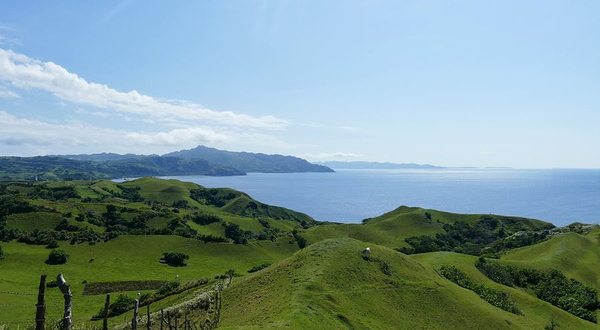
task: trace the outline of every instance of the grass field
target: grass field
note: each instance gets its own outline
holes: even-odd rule
[[[451,253],[436,253],[410,257],[385,247],[371,245],[371,256],[379,261],[365,261],[360,252],[368,244],[357,240],[344,238],[321,241],[270,267],[237,281],[225,293],[221,327],[225,329],[276,329],[280,328],[299,329],[534,329],[543,329],[553,317],[561,325],[561,329],[597,329],[597,325],[580,319],[537,299],[522,291],[497,285],[478,272],[474,265],[475,257]],[[515,315],[489,305],[473,292],[462,288],[438,275],[436,271],[443,264],[454,264],[467,271],[477,281],[508,291],[523,311],[525,316]],[[382,263],[387,264],[392,274],[387,276],[381,269]]]
[[[91,318],[104,304],[104,296],[83,296],[84,281],[94,282],[136,280],[174,280],[177,274],[182,282],[223,273],[229,269],[233,269],[242,274],[254,266],[266,263],[274,263],[293,254],[298,248],[296,244],[291,244],[285,239],[281,239],[276,242],[267,241],[255,242],[245,245],[237,245],[229,243],[207,243],[175,236],[123,236],[106,243],[71,245],[63,242],[60,247],[72,256],[67,264],[53,266],[44,263],[50,251],[42,246],[33,246],[15,242],[2,243],[6,258],[0,261],[0,291],[36,293],[40,274],[48,274],[49,280],[55,278],[61,272],[71,284],[74,295],[73,317],[79,321]],[[3,307],[4,312],[0,314],[0,323],[7,321],[32,320],[35,313],[36,296],[0,294],[1,304],[20,305],[30,305],[30,307]],[[187,267],[171,267],[158,262],[163,252],[176,251],[190,254]],[[48,304],[53,305],[63,304],[57,288],[49,289]],[[61,307],[55,306],[48,309],[49,315],[58,317]],[[118,316],[114,322],[122,322]],[[131,292],[134,297],[137,292]]]

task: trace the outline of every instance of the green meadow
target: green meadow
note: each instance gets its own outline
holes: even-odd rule
[[[542,329],[554,322],[561,329],[599,329],[597,324],[583,319],[536,297],[533,290],[495,283],[474,266],[481,255],[500,264],[543,270],[556,270],[596,290],[600,289],[600,229],[596,226],[578,225],[562,228],[534,219],[484,214],[457,214],[404,206],[359,224],[318,223],[308,215],[257,201],[244,193],[230,189],[211,189],[180,181],[143,178],[122,183],[102,180],[43,183],[8,183],[1,187],[0,223],[1,243],[4,258],[0,260],[0,299],[3,305],[0,321],[8,327],[31,325],[35,314],[36,292],[41,274],[47,274],[50,280],[63,273],[74,293],[73,316],[76,327],[99,325],[92,319],[104,305],[105,295],[82,295],[86,283],[153,280],[187,282],[207,277],[213,285],[215,276],[234,270],[233,284],[224,291],[219,327],[225,329]],[[439,273],[443,266],[455,266],[477,285],[504,292],[523,314],[517,315],[494,306],[473,291],[459,286]],[[151,304],[151,312],[193,299],[203,287],[169,295]],[[47,288],[48,319],[59,321],[63,300],[57,288]],[[185,267],[175,267],[159,262],[165,252],[180,252],[189,256]],[[52,265],[46,263],[52,242],[70,256],[66,264]],[[110,318],[111,327],[131,321],[132,311]],[[114,292],[112,298],[122,294],[134,298],[154,290]],[[252,273],[248,271],[265,263],[271,266]],[[367,246],[372,250],[368,256],[361,253]]]

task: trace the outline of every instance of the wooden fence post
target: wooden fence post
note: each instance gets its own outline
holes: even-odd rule
[[[151,329],[150,314],[150,304],[148,304],[147,307],[147,330],[150,330]]]
[[[72,296],[69,284],[65,280],[62,274],[59,274],[57,277],[58,286],[64,297],[64,316],[62,324],[64,330],[69,330],[71,326],[72,314]]]
[[[41,275],[40,280],[38,296],[38,299],[36,307],[36,330],[45,330],[45,316],[46,310],[45,301],[45,297],[46,279],[47,275],[43,274],[45,275]]]
[[[134,315],[132,321],[132,329],[135,330],[137,329],[138,322],[139,304],[139,300],[136,300],[135,303],[134,311]]]
[[[108,330],[108,318],[110,303],[110,294],[109,292],[106,296],[106,298],[103,316],[103,330]]]
[[[161,308],[160,326],[160,330],[163,330],[164,320],[164,310]]]

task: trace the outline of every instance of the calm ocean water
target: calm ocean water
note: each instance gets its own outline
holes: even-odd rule
[[[207,187],[228,187],[243,191],[262,202],[285,207],[306,213],[318,220],[348,223],[358,223],[363,219],[379,215],[402,205],[416,206],[460,213],[488,213],[529,217],[551,222],[560,226],[575,222],[600,223],[600,170],[527,170],[505,169],[450,169],[446,170],[339,170],[335,173],[248,174],[242,177],[218,177],[190,176],[168,177],[197,183]]]

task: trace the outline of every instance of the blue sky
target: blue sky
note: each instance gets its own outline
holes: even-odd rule
[[[531,168],[566,167],[600,168],[600,1],[306,1],[124,1],[12,1],[0,5],[0,155],[23,155],[104,152],[164,153],[202,144],[232,150],[290,154],[314,160],[362,160],[427,163],[449,166],[507,166]]]

